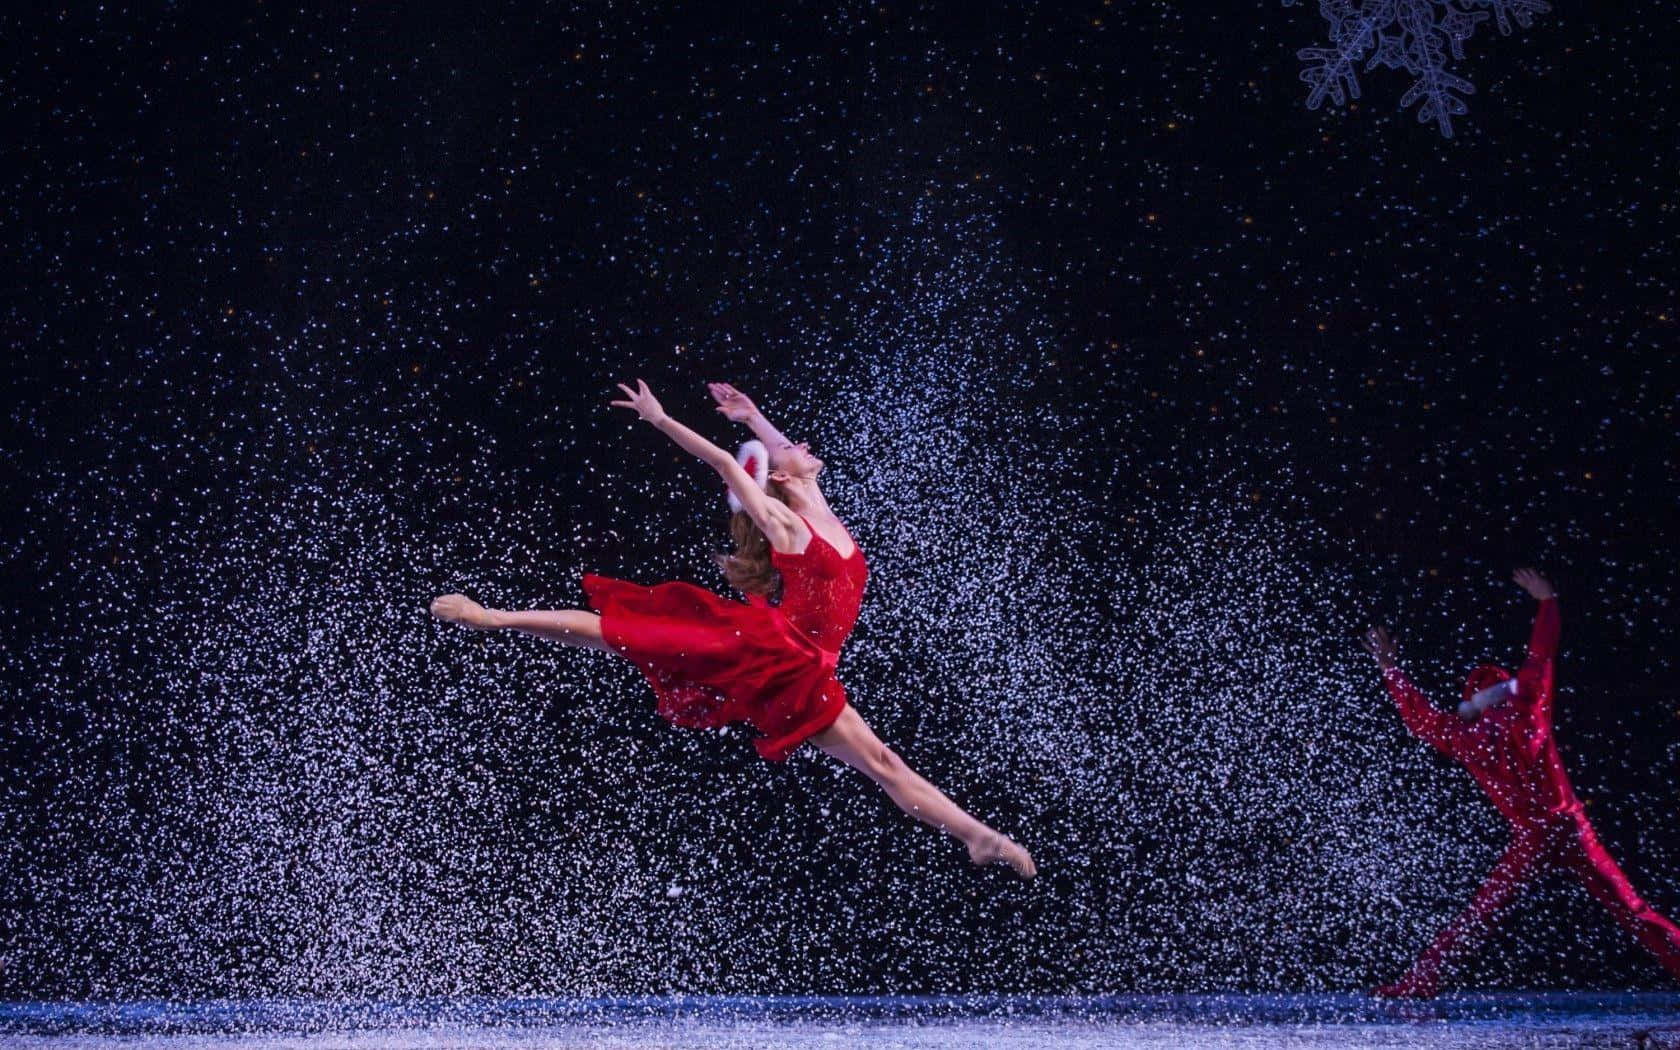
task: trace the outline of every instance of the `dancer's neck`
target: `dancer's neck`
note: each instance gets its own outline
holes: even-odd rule
[[[815,478],[795,476],[781,483],[787,506],[797,514],[804,514],[814,511],[827,511],[828,507]]]

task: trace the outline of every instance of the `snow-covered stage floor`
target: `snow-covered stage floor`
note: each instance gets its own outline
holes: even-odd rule
[[[827,1048],[860,1045],[903,1048],[1154,1047],[1638,1047],[1680,1047],[1680,993],[1547,993],[1460,994],[1425,1003],[1385,1003],[1360,995],[1253,995],[1219,994],[1095,997],[800,997],[758,998],[675,997],[571,1000],[442,1000],[397,1004],[336,1004],[288,1001],[0,1004],[0,1042],[9,1047],[156,1048],[567,1048],[576,1047]]]

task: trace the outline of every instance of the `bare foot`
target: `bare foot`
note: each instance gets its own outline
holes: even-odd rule
[[[440,619],[461,624],[470,628],[478,630],[495,628],[494,615],[495,611],[487,608],[461,594],[447,594],[435,598],[430,605],[430,614]]]
[[[976,865],[1005,864],[1012,868],[1021,879],[1033,879],[1036,875],[1036,866],[1030,854],[1022,847],[1006,836],[994,831],[969,846],[971,862]]]

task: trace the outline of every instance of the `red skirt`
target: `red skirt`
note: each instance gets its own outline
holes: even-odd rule
[[[784,761],[806,738],[831,726],[845,708],[846,692],[833,675],[837,654],[828,652],[791,625],[777,608],[725,599],[703,588],[676,581],[647,587],[588,573],[582,581],[590,606],[601,615],[602,635],[607,644],[637,665],[656,692],[658,713],[673,724],[691,728],[714,728],[733,723],[749,723],[762,735],[754,744],[764,759]]]

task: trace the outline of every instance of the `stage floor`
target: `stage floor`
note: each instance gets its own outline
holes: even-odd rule
[[[1680,994],[1552,992],[1454,995],[1426,1003],[1384,1003],[1359,995],[1174,995],[1095,997],[796,997],[760,998],[673,997],[571,1000],[440,1000],[395,1004],[345,1004],[292,1001],[0,1004],[0,1045],[11,1047],[94,1048],[389,1048],[731,1048],[833,1048],[857,1045],[898,1048],[1169,1047],[1581,1047],[1680,1048]]]

